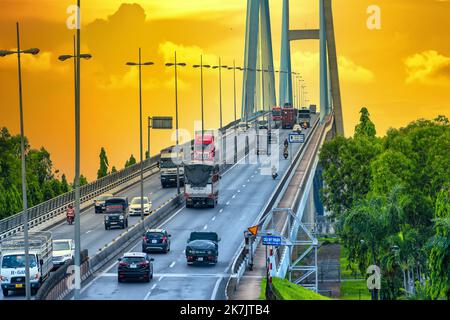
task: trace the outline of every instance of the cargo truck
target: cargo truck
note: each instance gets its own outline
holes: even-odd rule
[[[310,109],[306,108],[302,108],[302,109],[298,111],[298,121],[301,126],[306,129],[310,127],[311,116]]]
[[[286,106],[282,108],[282,128],[285,129],[292,129],[295,123],[296,117],[296,109],[295,109],[290,106]]]
[[[184,168],[182,163],[183,159],[183,151],[181,148],[177,155],[175,147],[174,146],[161,150],[160,157],[159,168],[160,166],[160,174],[161,184],[163,188],[170,187],[177,187],[177,163],[179,168],[179,172],[180,186],[183,186],[184,182]]]
[[[206,161],[210,163],[214,163],[216,154],[215,145],[215,136],[213,130],[205,130],[202,136],[202,131],[195,132],[194,145],[194,161]],[[203,142],[202,140],[203,137]]]
[[[215,164],[203,163],[198,163],[185,164],[185,176],[184,195],[186,202],[186,207],[190,208],[197,205],[202,206],[206,206],[213,208],[218,204],[219,194],[219,165]]]
[[[11,236],[5,239],[0,242],[0,250],[1,254],[0,261],[0,281],[3,294],[6,298],[10,291],[25,291],[25,242],[23,233],[17,235]],[[29,259],[30,281],[31,293],[35,294],[42,284],[48,277],[53,267],[53,260],[52,253],[53,249],[52,236],[50,232],[29,232]]]

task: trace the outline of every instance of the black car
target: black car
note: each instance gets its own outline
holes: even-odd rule
[[[149,258],[148,254],[139,252],[130,252],[124,254],[122,258],[119,258],[118,275],[118,282],[122,282],[128,279],[138,280],[142,280],[148,283],[153,277],[153,258]]]
[[[148,229],[143,236],[142,245],[142,251],[145,252],[152,251],[150,250],[162,251],[166,253],[170,250],[170,239],[171,235],[164,229]]]
[[[124,229],[128,227],[128,199],[125,197],[114,197],[106,200],[105,202],[106,214],[104,220],[105,230],[109,230],[112,227],[120,227]]]
[[[265,129],[267,130],[268,128],[268,121],[266,120],[260,120],[259,122],[258,120],[258,125],[260,130]]]
[[[213,232],[192,232],[189,237],[185,252],[188,266],[195,263],[199,263],[216,264],[218,260],[218,243],[220,240],[217,233]]]
[[[114,196],[111,194],[103,194],[95,199],[94,201],[95,213],[101,213],[105,211],[106,204],[106,200]]]

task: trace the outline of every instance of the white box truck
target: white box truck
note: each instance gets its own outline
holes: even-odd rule
[[[190,208],[196,205],[205,205],[213,209],[217,205],[219,196],[219,165],[215,164],[199,163],[193,163],[191,164],[185,165],[185,186],[184,195],[186,202],[186,207]]]
[[[6,238],[0,242],[0,283],[4,297],[8,296],[10,291],[25,291],[25,243],[23,233]],[[30,277],[31,293],[35,294],[42,284],[48,277],[53,268],[52,253],[52,236],[50,232],[29,232],[29,255]]]

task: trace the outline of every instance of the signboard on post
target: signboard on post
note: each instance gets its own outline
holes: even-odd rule
[[[281,246],[282,244],[282,238],[278,236],[264,236],[262,237],[263,245],[277,246]]]
[[[305,134],[294,133],[290,133],[289,136],[289,143],[304,143],[305,141]]]
[[[152,126],[150,126],[154,129],[172,129],[173,127],[173,117],[153,117],[151,118],[152,122]]]

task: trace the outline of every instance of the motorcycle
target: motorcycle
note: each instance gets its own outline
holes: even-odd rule
[[[288,151],[287,146],[284,150],[283,155],[286,160],[288,157]]]
[[[278,176],[277,172],[275,167],[273,168],[272,169],[272,178],[275,180]]]

